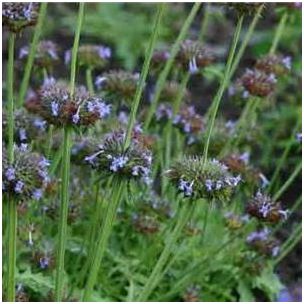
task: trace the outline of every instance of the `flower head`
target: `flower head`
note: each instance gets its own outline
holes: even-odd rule
[[[83,45],[79,47],[78,52],[78,61],[80,66],[82,66],[90,68],[101,68],[105,66],[108,62],[112,55],[111,49],[108,47],[101,45],[94,45],[86,44],[88,45]],[[71,50],[70,50],[65,53],[65,63],[68,65],[71,59]]]
[[[132,100],[136,90],[139,78],[139,74],[133,74],[129,72],[121,70],[114,70],[103,74],[96,79],[95,83],[98,89],[100,89],[105,92],[106,92],[108,97],[112,97],[119,98],[127,102]]]
[[[259,220],[274,224],[282,220],[286,220],[288,213],[288,211],[281,208],[281,204],[278,202],[274,202],[269,196],[265,195],[260,192],[257,192],[255,196],[250,200],[247,206],[247,211],[250,215],[259,219]]]
[[[6,157],[3,158],[3,179],[4,193],[9,193],[15,197],[20,200],[25,199],[33,198],[38,200],[42,196],[43,190],[49,180],[47,169],[49,162],[43,157],[36,153],[33,153],[28,150],[21,149],[17,147],[15,149],[15,158],[13,164],[8,164]],[[37,197],[37,189],[40,189],[41,193],[40,197]],[[3,153],[5,157],[6,151],[4,148]]]
[[[83,87],[76,88],[74,95],[71,96],[68,86],[60,82],[48,82],[41,87],[38,98],[27,101],[26,106],[28,110],[38,114],[49,123],[59,127],[67,125],[78,126],[88,126],[93,124],[98,120],[107,117],[110,113],[111,106],[108,105],[99,97],[92,95]]]
[[[183,193],[185,197],[204,198],[214,198],[223,201],[228,200],[234,189],[241,181],[240,175],[235,177],[230,174],[226,166],[216,160],[208,160],[204,167],[202,158],[198,157],[189,157],[179,161],[175,162],[172,166],[166,173],[172,183],[176,185],[178,191]]]
[[[59,62],[59,48],[57,44],[52,41],[48,40],[43,40],[38,43],[34,59],[34,63],[37,67],[44,68],[48,70],[55,64]],[[30,47],[29,46],[25,46],[20,49],[19,55],[19,59],[24,60],[28,59]]]
[[[148,215],[142,214],[134,214],[132,218],[133,223],[135,230],[143,234],[153,234],[158,232],[160,227],[159,223],[156,218],[156,217]]]
[[[263,230],[259,230],[253,232],[247,236],[247,243],[251,248],[260,253],[267,256],[274,257],[278,255],[280,249],[278,241],[272,237],[271,238],[270,232],[268,228],[264,228]]]
[[[272,55],[268,55],[262,58],[261,58],[256,62],[255,67],[255,68],[266,73],[267,74],[273,74],[278,77],[283,75],[288,74],[291,69],[291,58],[290,56],[282,57],[284,56]]]
[[[256,2],[236,2],[230,3],[231,2],[225,4],[229,6],[228,7],[233,9],[240,15],[246,14],[247,15],[251,15],[255,14],[258,9],[261,6],[259,5],[264,5],[264,4],[260,2],[254,3]]]
[[[3,25],[7,26],[11,32],[20,32],[23,28],[34,25],[36,24],[38,17],[38,13],[39,3],[35,2],[4,2],[2,5],[2,19]]]
[[[137,138],[133,136],[129,147],[125,152],[123,148],[125,136],[125,133],[121,131],[116,131],[107,135],[102,142],[102,143],[96,146],[93,153],[85,157],[85,161],[89,163],[93,168],[97,170],[102,174],[108,175],[109,174],[114,174],[122,178],[131,179],[140,179],[144,181],[148,181],[152,159],[152,153],[146,148],[143,145]]]
[[[197,73],[199,69],[203,68],[211,64],[214,60],[214,56],[210,50],[204,46],[198,41],[189,40],[185,40],[181,45],[178,53],[176,58],[176,62],[181,65],[188,71],[192,74]]]

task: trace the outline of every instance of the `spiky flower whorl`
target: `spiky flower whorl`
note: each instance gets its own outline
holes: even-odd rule
[[[248,97],[249,95],[253,96],[262,97],[266,97],[273,93],[274,91],[277,80],[274,74],[268,74],[260,70],[256,69],[250,70],[252,69],[247,69],[245,73],[243,75],[238,81],[242,86],[245,90],[243,93],[243,97]]]
[[[129,72],[121,70],[113,70],[103,74],[96,79],[95,83],[98,88],[107,93],[107,96],[121,99],[125,101],[131,101],[133,98],[136,91],[137,86],[139,79],[139,74],[133,74]]]
[[[178,189],[181,192],[187,197],[193,197],[197,199],[201,198],[216,199],[223,201],[227,201],[231,195],[234,188],[238,185],[241,180],[240,176],[235,177],[229,172],[227,167],[216,160],[208,160],[203,167],[203,161],[201,157],[188,157],[176,162],[172,166],[166,173],[169,178]]]
[[[125,132],[121,131],[115,131],[105,136],[105,137],[101,144],[95,147],[94,153],[84,158],[92,167],[102,174],[107,175],[112,174],[128,180],[133,179],[141,179],[147,183],[151,182],[149,178],[152,160],[152,154],[137,138],[133,136],[129,147],[124,151]]]
[[[181,45],[178,53],[176,59],[177,64],[181,64],[185,70],[193,74],[194,73],[198,72],[199,69],[204,67],[210,64],[214,61],[214,56],[211,51],[199,42],[200,41],[185,40]]]
[[[56,63],[59,62],[59,48],[57,44],[52,41],[48,40],[43,40],[38,43],[34,59],[34,63],[37,67],[44,68],[48,70]],[[20,49],[19,55],[19,59],[23,60],[27,58],[29,54],[30,48],[29,46],[25,46]]]
[[[38,17],[39,3],[35,2],[4,2],[2,5],[2,23],[9,28],[9,30],[16,33],[28,26],[31,26],[36,24]]]
[[[101,68],[105,66],[108,62],[108,61],[111,57],[111,48],[100,45],[94,45],[86,44],[88,45],[83,45],[79,47],[78,52],[78,64],[81,66],[87,67],[92,69],[93,68]],[[71,60],[71,50],[70,50],[65,53],[65,63],[68,64]]]
[[[290,56],[282,57],[284,56],[274,55],[265,55],[267,56],[261,58],[256,62],[255,67],[255,68],[268,74],[273,74],[277,76],[281,76],[289,73],[291,69],[291,58]]]
[[[246,208],[248,213],[252,216],[257,218],[262,221],[274,224],[286,219],[288,214],[288,211],[282,209],[280,202],[274,202],[269,196],[265,195],[260,192],[257,192],[255,196],[250,200]]]
[[[52,81],[47,81],[42,87],[38,95],[38,98],[27,101],[26,106],[28,110],[39,115],[49,123],[59,127],[69,125],[77,127],[78,126],[88,126],[93,124],[98,120],[104,118],[110,114],[110,106],[108,105],[99,97],[91,95],[84,87],[80,87],[76,88],[74,95],[71,96],[69,88],[65,83]]]
[[[263,230],[255,231],[248,235],[247,238],[247,243],[251,248],[259,253],[269,257],[273,257],[277,256],[280,250],[279,243],[275,238],[271,237],[269,228],[264,228]]]
[[[14,120],[15,124],[14,131],[15,131],[14,138],[17,143],[25,142],[29,142],[34,139],[44,134],[46,130],[47,126],[47,122],[38,117],[36,117],[25,110],[25,109],[21,108],[14,112]],[[4,139],[7,140],[7,133],[6,131],[8,123],[7,116],[5,112],[3,112],[2,117],[2,124],[4,132],[3,135]]]
[[[47,169],[49,162],[42,156],[36,153],[29,152],[24,144],[20,147],[15,147],[14,163],[10,165],[7,160],[5,148],[3,151],[3,171],[2,175],[3,183],[3,192],[11,194],[18,200],[34,199],[38,200],[42,197],[44,189],[49,181]]]

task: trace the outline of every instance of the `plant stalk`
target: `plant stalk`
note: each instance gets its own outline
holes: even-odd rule
[[[172,47],[169,58],[165,65],[165,66],[157,80],[155,93],[149,109],[148,114],[144,126],[144,130],[147,130],[150,124],[155,113],[162,89],[164,88],[165,82],[168,76],[172,66],[175,58],[178,52],[180,45],[184,39],[192,22],[194,19],[199,9],[201,4],[200,2],[196,2],[193,6],[174,44]]]
[[[158,8],[156,16],[156,20],[154,26],[153,31],[145,58],[139,82],[134,98],[130,115],[130,118],[128,122],[127,132],[124,145],[124,151],[129,147],[131,140],[131,136],[134,124],[135,124],[136,116],[138,108],[148,73],[151,60],[157,39],[160,25],[163,13],[165,7],[165,3],[158,4]]]
[[[15,286],[16,264],[16,245],[17,223],[17,203],[15,199],[10,195],[8,195],[8,201],[7,199],[8,209],[8,244],[7,267],[7,296],[9,302],[15,302]],[[15,41],[16,37],[15,33],[10,32],[9,35],[8,61],[7,68],[7,88],[8,108],[7,106],[8,114],[8,159],[10,164],[13,164],[14,160],[14,81],[13,83],[14,75],[14,53]]]
[[[94,94],[94,89],[92,77],[92,70],[91,68],[87,68],[86,71],[86,79],[87,87],[89,91],[90,94]]]
[[[42,31],[42,26],[43,26],[47,8],[47,2],[41,2],[38,19],[30,49],[28,57],[25,68],[25,70],[21,84],[20,91],[18,98],[17,106],[20,107],[23,105],[25,96],[28,88],[29,80],[32,68],[34,61],[36,51],[38,42]]]
[[[58,303],[62,300],[64,287],[64,263],[65,251],[67,235],[67,218],[68,214],[69,192],[70,159],[71,141],[71,129],[67,126],[65,126],[63,131],[64,135],[63,149],[62,160],[62,174],[61,197],[59,227],[59,233],[57,253],[56,278],[55,289],[55,298]],[[77,60],[77,55],[80,37],[81,28],[83,20],[84,12],[84,3],[79,3],[79,8],[77,24],[74,41],[72,53],[71,67],[70,86],[70,94],[72,98],[75,90],[76,66]]]
[[[214,126],[215,120],[219,106],[221,100],[224,92],[230,80],[230,72],[236,49],[242,27],[244,16],[245,15],[243,15],[239,17],[235,32],[233,37],[232,44],[230,49],[223,79],[216,95],[215,96],[213,101],[211,107],[213,107],[210,121],[208,122],[207,129],[207,137],[206,142],[204,147],[203,158],[203,166],[205,166],[206,162],[207,162],[210,139],[212,132]]]

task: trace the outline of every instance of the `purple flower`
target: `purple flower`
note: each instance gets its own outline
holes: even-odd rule
[[[51,104],[52,114],[53,116],[57,117],[59,114],[59,105],[58,103],[53,101]]]
[[[179,183],[179,185],[178,189],[184,192],[184,195],[190,197],[188,196],[192,196],[193,192],[193,185],[194,181],[190,182],[192,183],[186,181],[182,179],[181,179]]]
[[[208,179],[205,181],[205,185],[207,189],[207,191],[212,191],[212,188],[213,184],[212,180]]]
[[[72,118],[73,123],[76,124],[79,122],[80,118],[79,114],[77,113],[73,115]]]
[[[11,167],[7,169],[5,173],[5,177],[9,180],[7,181],[11,181],[15,179],[15,169]]]
[[[116,172],[119,170],[117,169],[123,168],[125,164],[126,164],[129,159],[129,158],[125,156],[121,156],[119,157],[113,157],[112,164],[111,162],[110,169],[111,171]]]
[[[196,59],[194,56],[189,62],[189,72],[190,74],[194,74],[197,73],[198,69],[196,61]]]
[[[28,144],[22,143],[21,144],[19,147],[19,150],[22,152],[26,152],[28,148]]]
[[[37,189],[35,190],[34,190],[32,194],[32,198],[38,201],[39,200],[42,198],[43,193],[42,189]]]
[[[41,269],[45,269],[48,268],[50,260],[49,257],[45,257],[47,256],[40,258],[39,260],[39,264]]]
[[[16,186],[15,184],[14,191],[17,193],[22,193],[23,187],[24,187],[24,183],[21,181],[17,181]]]
[[[44,168],[43,169],[49,166],[50,166],[50,162],[44,157],[42,157],[38,164],[40,168]]]
[[[27,139],[26,130],[24,128],[20,128],[22,129],[19,129],[19,137],[20,141],[24,141]]]
[[[106,80],[106,77],[98,76],[96,79],[95,83],[96,87],[100,89],[102,85]]]
[[[289,71],[291,68],[291,57],[289,56],[287,56],[283,58],[282,63]]]
[[[99,47],[98,48],[98,52],[99,56],[103,59],[107,59],[111,57],[111,49],[107,47],[101,46]]]
[[[43,119],[36,118],[33,123],[34,126],[41,130],[45,130],[46,125],[46,121],[42,120]]]

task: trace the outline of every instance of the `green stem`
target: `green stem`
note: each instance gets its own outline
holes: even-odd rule
[[[61,197],[60,211],[59,228],[59,235],[57,257],[56,274],[56,278],[55,293],[56,301],[60,302],[62,298],[63,294],[64,284],[64,265],[65,249],[67,234],[67,226],[68,206],[69,194],[68,196],[69,186],[70,158],[71,138],[71,131],[68,127],[64,127],[64,132],[63,151],[62,158],[62,174]]]
[[[92,70],[91,68],[87,68],[86,71],[86,79],[87,87],[90,93],[93,94],[94,94],[94,89],[92,77]]]
[[[9,302],[15,302],[15,283],[16,261],[16,249],[17,209],[16,207],[17,203],[13,197],[10,194],[7,201],[9,214],[8,227],[8,238],[7,275],[7,294]],[[14,33],[10,32],[9,37],[8,61],[7,68],[7,87],[8,109],[8,159],[10,164],[13,164],[14,160],[14,90],[13,86],[14,68],[14,53],[15,39],[16,37]]]
[[[251,22],[245,36],[239,49],[236,55],[231,68],[230,74],[230,78],[232,78],[238,66],[243,55],[248,44],[249,43],[252,36],[256,27],[258,21],[261,16],[261,13],[264,7],[264,4],[263,4],[261,5],[260,5],[255,14],[254,17]]]
[[[48,138],[47,151],[46,156],[49,160],[50,159],[51,153],[53,142],[53,134],[54,126],[52,125],[49,126],[48,134]]]
[[[201,27],[198,39],[199,41],[203,41],[204,39],[204,37],[208,28],[209,21],[210,15],[210,11],[209,4],[207,3],[205,3],[204,14],[201,25]]]
[[[28,58],[26,64],[25,70],[21,84],[20,91],[18,98],[18,101],[17,106],[20,107],[23,105],[26,92],[27,92],[28,85],[31,72],[34,61],[36,51],[38,42],[42,31],[42,26],[43,26],[47,8],[47,2],[42,2],[40,7],[38,20],[36,25],[34,34],[29,53]]]
[[[166,4],[162,3],[158,4],[158,8],[155,22],[152,34],[146,55],[138,86],[133,100],[132,107],[128,124],[127,132],[124,145],[124,151],[129,147],[131,140],[131,136],[136,117],[137,112],[140,101],[145,84],[146,79],[148,74],[150,64],[153,53],[157,39],[162,16]]]
[[[273,200],[275,201],[280,198],[283,193],[287,190],[290,185],[294,180],[300,172],[302,167],[302,163],[300,162],[294,170],[293,172],[288,179],[274,196],[273,195]]]
[[[184,202],[184,203],[180,210],[176,224],[172,232],[166,241],[165,246],[155,266],[144,287],[137,300],[139,302],[143,302],[147,301],[150,295],[153,291],[159,282],[162,278],[161,274],[164,267],[168,261],[169,256],[170,257],[171,252],[176,243],[180,234],[187,223],[191,215],[193,209],[188,204]]]
[[[232,45],[229,52],[228,58],[225,69],[224,77],[216,95],[215,96],[211,106],[213,109],[211,118],[207,126],[207,137],[206,142],[204,147],[203,158],[203,165],[204,167],[207,161],[210,139],[212,132],[214,126],[215,120],[219,106],[221,100],[225,89],[227,86],[230,80],[230,74],[231,66],[233,61],[236,48],[239,38],[241,30],[244,17],[243,14],[238,20],[238,21],[235,32],[233,38]]]
[[[179,50],[180,45],[184,39],[192,22],[194,19],[198,10],[199,10],[201,3],[196,2],[193,6],[174,44],[172,47],[169,58],[165,65],[165,66],[157,80],[155,93],[148,112],[145,122],[144,126],[144,130],[147,130],[150,124],[155,113],[162,89],[163,89],[167,78],[173,64],[176,56]]]
[[[113,200],[109,203],[108,207],[99,236],[95,250],[93,254],[93,258],[91,266],[89,272],[88,278],[83,297],[83,302],[89,301],[92,294],[93,289],[96,282],[101,262],[105,252],[114,221],[115,221],[116,212],[123,193],[124,186],[123,182],[116,181],[113,187]]]
[[[301,234],[302,227],[301,223],[294,231],[291,236],[287,239],[284,245],[282,246],[280,255],[275,259],[274,264],[275,265],[276,265],[290,253],[290,252],[297,244],[302,238],[302,232]]]
[[[288,17],[288,12],[286,11],[282,16],[281,18],[275,34],[272,44],[270,49],[269,54],[273,54],[276,52],[278,44],[282,35],[284,31],[285,25],[287,21]]]
[[[294,142],[295,134],[297,133],[299,126],[301,123],[301,119],[298,119],[297,123],[294,129],[293,130],[291,137],[277,165],[274,173],[268,186],[268,191],[270,191],[276,180],[282,168],[289,153]]]
[[[62,174],[61,197],[59,227],[59,236],[57,252],[56,278],[55,289],[55,298],[57,302],[61,301],[63,295],[64,285],[64,264],[65,250],[67,235],[67,218],[68,212],[69,190],[70,161],[71,139],[71,129],[67,126],[65,126],[63,131],[64,135],[63,151],[62,158]],[[77,57],[81,28],[84,14],[84,3],[79,3],[79,8],[77,24],[74,41],[72,53],[71,67],[70,86],[70,95],[73,96],[75,88],[76,69]]]

